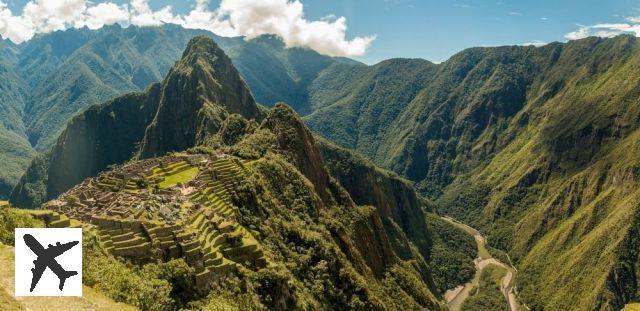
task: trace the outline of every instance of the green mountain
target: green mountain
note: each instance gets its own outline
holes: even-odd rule
[[[24,105],[24,97],[23,99],[24,86],[21,81],[12,70],[10,65],[6,63],[0,62],[0,163],[4,163],[0,172],[0,193],[7,194],[11,191],[12,187],[24,172],[24,168],[29,164],[30,160],[35,154],[27,138],[26,131],[21,118]],[[10,61],[10,59],[4,59]]]
[[[378,168],[352,153],[321,139],[317,141],[292,108],[280,103],[269,110],[259,107],[228,57],[211,39],[196,36],[188,45],[183,55],[162,82],[151,86],[145,92],[126,95],[89,109],[73,118],[50,153],[35,160],[12,194],[12,202],[18,206],[39,205],[45,199],[57,198],[42,207],[53,211],[34,211],[49,226],[80,226],[83,222],[92,224],[94,235],[89,245],[85,281],[114,299],[146,309],[165,308],[203,308],[228,305],[263,309],[444,309],[437,286],[432,280],[430,263],[432,243],[424,212],[433,207],[415,192],[409,183],[396,175]],[[141,280],[134,285],[120,283],[123,278]],[[127,268],[120,259],[139,265],[139,269]],[[122,294],[134,290],[138,295]]]
[[[356,149],[375,162],[412,180],[421,192],[436,200],[439,211],[461,219],[485,231],[491,245],[508,251],[519,270],[518,289],[523,302],[533,309],[620,309],[626,302],[640,299],[637,274],[639,268],[637,177],[638,158],[635,154],[638,125],[638,88],[640,45],[634,36],[620,36],[612,39],[589,38],[563,44],[555,43],[540,47],[470,48],[437,65],[419,60],[389,60],[373,66],[333,66],[322,72],[311,88],[311,105],[318,108],[304,119],[312,129],[343,146]]]
[[[288,102],[299,113],[303,115],[312,112],[309,103],[309,87],[322,71],[334,64],[358,65],[358,62],[344,58],[330,58],[319,54],[312,50],[297,48],[285,48],[284,43],[277,36],[265,35],[245,43],[226,50],[249,85],[258,102],[268,106],[278,102]]]
[[[0,197],[5,197],[17,181],[17,175],[24,171],[27,162],[38,152],[48,151],[55,143],[67,123],[71,118],[89,107],[126,93],[144,90],[148,85],[160,81],[180,57],[189,39],[198,35],[204,35],[213,39],[227,52],[245,80],[252,88],[258,102],[270,106],[284,99],[295,107],[305,107],[308,100],[306,88],[321,70],[337,62],[356,62],[323,56],[311,50],[295,48],[287,49],[280,40],[274,37],[266,36],[247,41],[241,38],[224,38],[202,30],[184,29],[175,25],[164,25],[160,27],[123,27],[115,25],[95,30],[86,28],[65,30],[38,36],[20,45],[15,45],[7,40],[0,42],[0,63],[8,73],[4,83],[15,91],[5,93],[4,103],[16,108],[17,116],[11,116],[12,126],[22,128],[17,134],[27,138],[28,144],[21,139],[3,134],[8,145],[17,146],[0,153],[9,160],[0,165],[0,171],[12,171],[0,180]]]
[[[249,120],[260,118],[261,114],[249,89],[233,65],[230,58],[210,40],[200,36],[190,42],[181,58],[171,70],[162,84],[160,100],[153,120],[147,127],[141,147],[141,157],[151,157],[165,154],[171,151],[181,150],[206,143],[209,138],[210,133],[215,133],[220,130],[228,114],[238,114]]]
[[[360,237],[369,236],[377,247],[357,251],[368,255],[349,259],[350,264],[367,266],[375,276],[366,299],[380,299],[381,305],[396,306],[379,287],[380,273],[395,275],[385,268],[409,260],[420,279],[407,305],[430,305],[446,290],[471,278],[471,242],[431,214],[425,225],[423,210],[450,215],[474,226],[486,235],[492,251],[505,251],[518,269],[517,286],[520,301],[532,309],[619,309],[627,302],[640,300],[638,244],[637,147],[640,44],[635,37],[592,38],[537,47],[510,46],[466,49],[440,65],[417,59],[393,59],[369,66],[344,59],[324,57],[306,49],[284,49],[280,40],[267,36],[246,42],[241,39],[215,39],[237,68],[237,72],[215,48],[206,58],[190,52],[170,70],[173,61],[158,61],[139,70],[140,81],[157,81],[167,71],[165,81],[151,85],[142,93],[132,93],[95,107],[81,99],[66,118],[24,117],[66,105],[34,106],[28,97],[9,96],[1,108],[9,121],[4,126],[9,163],[19,163],[5,173],[8,186],[26,162],[15,162],[35,154],[26,142],[41,141],[39,125],[62,124],[77,113],[50,152],[34,159],[10,198],[18,206],[33,207],[62,194],[89,178],[134,158],[138,164],[174,151],[190,150],[194,154],[222,153],[246,161],[270,158],[272,167],[262,167],[255,177],[267,184],[251,184],[265,190],[263,200],[301,195],[283,186],[286,179],[304,175],[303,191],[315,199],[279,205],[300,207],[286,221],[317,211],[317,206],[341,206],[346,212],[332,210],[328,219],[353,218],[353,223],[337,225],[351,234],[339,247],[367,245]],[[143,64],[139,57],[120,57],[121,50],[95,43],[81,29],[37,38],[44,48],[6,45],[6,68],[25,67],[14,77],[10,68],[0,86],[17,94],[53,81],[63,90],[78,88],[78,93],[64,91],[60,101],[68,95],[110,98],[119,92],[142,89],[132,80],[132,64]],[[140,31],[182,33],[179,27],[167,26],[156,28],[108,28],[105,32],[128,33],[131,40],[154,37],[130,35]],[[85,71],[64,65],[75,56],[84,64],[106,59],[119,66]],[[291,110],[280,105],[269,112],[254,102],[270,106],[284,98],[301,115],[307,127],[325,138],[314,138]],[[79,47],[71,51],[46,42],[64,42],[66,35],[76,34]],[[350,206],[374,206],[359,217]],[[28,72],[41,82],[31,84],[20,77]],[[143,51],[139,42],[121,51]],[[56,79],[37,78],[39,65],[47,78],[59,74]],[[344,147],[395,173],[380,169]],[[81,75],[72,84],[64,73]],[[159,39],[148,45],[156,48],[167,43]],[[488,271],[485,286],[495,287]],[[94,87],[83,89],[85,82],[97,81]],[[324,221],[320,227],[336,229]],[[412,187],[430,200],[419,197]]]

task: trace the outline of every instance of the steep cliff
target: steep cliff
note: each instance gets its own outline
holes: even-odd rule
[[[321,138],[317,138],[318,146],[329,171],[348,192],[356,204],[375,206],[381,218],[388,235],[392,237],[394,241],[402,241],[401,236],[406,236],[407,240],[415,244],[424,258],[429,258],[431,243],[424,213],[432,208],[430,204],[417,194],[410,183],[393,173],[376,167],[360,156],[350,151],[337,146]],[[411,246],[407,243],[394,243],[395,250],[403,259],[413,256]]]

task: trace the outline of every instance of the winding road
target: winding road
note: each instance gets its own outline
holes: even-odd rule
[[[476,272],[474,278],[469,282],[449,290],[444,295],[449,310],[455,311],[460,310],[464,302],[469,296],[472,289],[479,284],[480,275],[485,267],[492,264],[505,269],[506,273],[501,282],[501,290],[511,311],[517,311],[521,308],[517,302],[514,290],[515,282],[515,278],[517,271],[515,268],[500,261],[493,257],[486,248],[486,241],[479,231],[450,217],[442,217],[442,219],[462,229],[469,234],[473,236],[477,244],[478,256],[474,261]]]

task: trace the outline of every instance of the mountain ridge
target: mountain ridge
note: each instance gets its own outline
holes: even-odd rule
[[[591,38],[537,47],[474,48],[463,51],[436,67],[432,77],[408,102],[400,100],[402,110],[384,124],[379,117],[396,107],[394,102],[376,107],[376,99],[385,97],[383,93],[368,92],[370,99],[355,95],[359,91],[339,84],[337,90],[323,89],[324,93],[343,92],[345,100],[305,118],[311,128],[342,145],[355,148],[376,163],[412,180],[420,192],[435,200],[438,211],[469,223],[486,233],[490,245],[508,252],[519,270],[518,287],[525,304],[535,309],[559,308],[564,309],[620,308],[637,295],[635,269],[639,259],[634,255],[637,181],[634,173],[638,107],[637,66],[640,53],[637,37],[624,35],[609,39]],[[365,79],[357,83],[374,86],[385,79],[361,74]],[[591,267],[594,271],[584,271],[582,267]],[[356,145],[358,141],[375,142]]]
[[[158,260],[183,260],[193,269],[196,286],[210,293],[221,287],[206,287],[222,275],[232,275],[251,285],[238,289],[255,298],[254,305],[277,309],[338,307],[352,309],[445,308],[431,276],[429,231],[423,210],[425,203],[407,183],[368,164],[362,164],[350,177],[360,186],[376,189],[380,195],[370,200],[358,194],[355,199],[364,205],[357,205],[350,195],[357,194],[355,187],[344,188],[345,176],[333,178],[324,160],[351,166],[356,156],[326,142],[319,143],[293,109],[280,102],[269,110],[259,110],[249,91],[230,61],[210,38],[193,38],[183,56],[163,81],[148,88],[146,93],[133,93],[90,108],[73,119],[41,166],[34,162],[14,192],[11,202],[20,205],[20,199],[35,205],[46,202],[43,207],[71,219],[50,221],[49,225],[90,221],[98,231],[96,238],[104,254],[133,261],[158,256]],[[218,114],[208,115],[217,125],[177,131],[166,140],[163,133],[150,129],[176,125],[174,120],[159,117],[163,104],[168,109],[187,109],[183,119],[193,121],[201,117],[200,109],[219,108]],[[27,201],[39,197],[24,195],[42,183],[47,186],[43,202]],[[155,140],[172,147],[145,154],[145,142]],[[136,236],[124,245],[121,241],[123,235]],[[94,162],[84,165],[78,162],[83,158]],[[202,140],[194,139],[199,132],[205,133]],[[188,144],[171,144],[172,138]],[[130,251],[133,245],[147,251]],[[403,215],[413,215],[415,219],[405,220]],[[111,225],[116,223],[121,229],[113,231]],[[119,223],[130,223],[127,230]],[[144,136],[142,145],[136,141]],[[170,248],[176,242],[180,247]]]
[[[269,106],[279,101],[285,100],[295,106],[306,100],[302,90],[319,69],[334,62],[346,62],[345,60],[323,56],[311,50],[295,48],[285,49],[278,38],[259,37],[248,42],[241,38],[224,38],[203,30],[184,29],[179,26],[167,24],[159,27],[123,27],[114,25],[95,30],[73,28],[35,37],[17,46],[6,39],[0,46],[2,60],[8,71],[15,73],[13,77],[3,74],[8,81],[17,81],[19,95],[4,99],[0,107],[9,106],[20,113],[11,126],[25,127],[17,135],[27,136],[27,143],[12,136],[10,144],[21,146],[11,150],[21,150],[19,155],[25,159],[17,159],[9,149],[2,152],[7,161],[6,173],[1,173],[0,197],[5,197],[18,180],[17,176],[27,168],[25,162],[34,157],[37,152],[46,152],[51,148],[69,120],[89,107],[126,93],[142,91],[150,84],[161,80],[184,50],[190,38],[197,35],[205,35],[212,38],[230,55],[241,74],[252,88],[259,102]],[[303,64],[312,59],[318,67],[307,72]],[[268,71],[262,70],[266,65],[273,69]]]

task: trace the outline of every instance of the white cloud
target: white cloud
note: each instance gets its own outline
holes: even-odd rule
[[[173,14],[173,10],[171,6],[166,6],[157,11],[153,11],[150,7],[147,0],[131,0],[130,4],[131,8],[130,17],[130,24],[138,26],[158,26],[165,23],[182,24],[183,22],[182,17]]]
[[[69,25],[73,25],[78,21],[83,21],[83,14],[86,9],[86,5],[85,0],[61,0],[57,1],[43,0],[28,1],[23,9],[22,18],[26,20],[32,24],[36,33],[43,33],[65,29]]]
[[[97,29],[103,27],[101,26],[117,23],[124,23],[129,21],[129,12],[126,6],[121,6],[111,3],[101,3],[99,4],[88,8],[85,13],[86,18],[82,21],[78,22],[76,26],[86,26],[91,29]]]
[[[355,56],[364,54],[375,39],[375,35],[347,39],[347,24],[345,18],[331,15],[312,21],[305,18],[303,4],[298,0],[222,0],[219,7],[213,11],[208,8],[209,0],[196,0],[193,9],[185,15],[174,14],[172,7],[166,6],[154,11],[149,5],[148,0],[130,0],[129,4],[119,5],[112,2],[95,3],[87,0],[32,0],[27,3],[20,15],[14,15],[4,2],[0,0],[0,36],[8,38],[17,43],[30,39],[34,35],[68,28],[86,26],[92,29],[115,23],[126,25],[149,26],[156,26],[166,23],[178,24],[186,28],[205,29],[222,36],[245,36],[248,40],[264,34],[273,34],[281,36],[287,47],[307,47],[329,56]]]
[[[288,47],[304,46],[315,50],[320,53],[332,56],[354,56],[364,54],[371,43],[375,40],[375,36],[357,37],[351,40],[346,40],[346,33],[347,27],[345,18],[329,16],[319,21],[309,21],[304,16],[302,3],[298,1],[280,0],[261,1],[257,0],[222,0],[217,11],[219,21],[227,22],[220,25],[222,32],[233,32],[251,39],[263,34],[275,34],[281,36]],[[232,29],[223,29],[230,26]]]
[[[632,34],[636,36],[640,36],[640,17],[628,17],[624,23],[602,23],[590,26],[578,25],[579,28],[575,31],[566,34],[565,37],[570,40],[575,40],[585,38],[590,36],[607,37],[611,37],[622,34]]]
[[[545,41],[537,40],[532,40],[534,41],[526,42],[521,45],[528,46],[532,45],[538,47],[543,46],[547,44]]]
[[[6,4],[0,1],[0,33],[3,38],[7,38],[15,42],[21,42],[28,38],[32,37],[34,35],[35,31],[33,27],[33,24],[22,18],[18,16],[14,16],[8,8]]]
[[[197,0],[194,9],[185,16],[184,17],[181,25],[186,28],[197,29],[204,29],[215,33],[221,36],[236,36],[240,35],[233,27],[228,20],[223,20],[219,17],[219,13],[216,11],[210,11],[208,8],[208,0]]]

